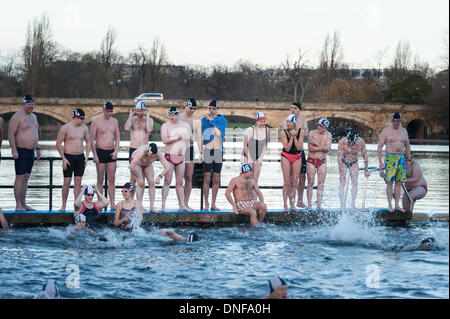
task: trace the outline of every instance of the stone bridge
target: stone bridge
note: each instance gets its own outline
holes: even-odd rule
[[[403,117],[403,126],[407,128],[411,138],[422,139],[426,138],[432,134],[442,132],[446,128],[439,127],[434,118],[430,115],[431,107],[426,105],[369,104],[347,104],[329,103],[325,104],[313,103],[304,103],[304,109],[300,114],[309,121],[310,127],[314,127],[317,120],[323,117],[329,118],[331,122],[331,128],[335,127],[340,121],[342,128],[351,125],[361,131],[361,135],[375,137],[382,129],[390,124],[392,112],[400,112]],[[219,113],[227,117],[229,121],[253,123],[257,112],[263,111],[266,115],[268,126],[278,128],[285,117],[289,114],[290,103],[284,102],[263,102],[233,101],[220,101],[220,108]],[[35,98],[35,113],[45,115],[65,123],[71,121],[71,113],[74,108],[82,108],[86,114],[86,124],[90,123],[94,117],[102,114],[102,106],[105,100],[101,99],[51,98]],[[183,112],[185,100],[164,100],[153,102],[149,104],[151,115],[157,122],[161,123],[168,120],[167,111],[170,106],[174,105],[179,107]],[[0,98],[0,115],[15,112],[21,108],[22,98]],[[133,99],[112,99],[116,116],[123,112],[125,117],[134,105]],[[196,114],[201,117],[208,113],[207,106],[210,101],[199,100]]]

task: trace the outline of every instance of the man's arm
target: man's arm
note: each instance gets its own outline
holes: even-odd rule
[[[61,127],[58,133],[57,137],[56,146],[59,153],[61,157],[64,171],[66,168],[67,170],[67,165],[70,165],[68,160],[65,158],[64,153],[62,149],[62,143],[65,139],[65,137],[67,133],[67,127],[64,125],[65,126]]]
[[[181,140],[182,138],[181,134],[180,136],[179,134],[175,139],[171,140],[170,141],[167,127],[166,123],[162,125],[161,130],[161,138],[162,142],[166,145],[172,144]]]
[[[239,210],[236,204],[231,195],[236,186],[236,177],[232,179],[226,190],[225,195],[230,204],[231,204],[233,208],[233,212],[236,214],[238,214]]]
[[[404,129],[404,130],[406,137],[405,147],[406,157],[406,168],[408,169],[411,163],[411,149],[408,134],[406,129]]]
[[[131,130],[132,126],[133,119],[132,119],[135,112],[135,109],[130,109],[129,117],[128,118],[124,126],[124,130],[127,131]]]
[[[339,142],[338,144],[337,157],[338,164],[340,164],[342,160],[344,153],[344,138],[342,138]]]
[[[147,115],[146,113],[147,118],[146,123],[147,133],[151,134],[153,130],[153,126],[154,122],[152,118],[150,116],[150,111],[148,111]]]
[[[203,143],[201,127],[201,121],[197,119],[194,119],[193,122],[194,131],[194,135],[197,141],[198,148],[200,153],[199,155],[199,159],[202,160],[203,148]]]
[[[91,147],[94,159],[94,162],[98,164],[99,163],[98,156],[96,150],[95,144],[97,133],[97,123],[95,119],[92,122],[90,130],[90,139]]]
[[[91,148],[91,144],[89,130],[87,126],[85,124],[85,129],[84,138],[86,145],[86,151],[85,162],[85,166],[87,165],[90,152]]]
[[[117,119],[115,119],[115,149],[113,153],[111,154],[111,158],[116,161],[120,146],[120,136],[119,125]]]
[[[19,126],[19,121],[18,121],[16,116],[13,116],[10,121],[8,127],[8,138],[11,149],[12,155],[14,159],[18,159],[18,155],[15,137]]]
[[[386,139],[385,132],[385,128],[380,135],[379,141],[377,149],[377,153],[379,162],[379,166],[382,170],[384,169],[384,165],[382,161],[382,151],[384,144],[385,146]]]

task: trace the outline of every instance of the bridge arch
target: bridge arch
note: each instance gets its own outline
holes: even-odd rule
[[[422,119],[414,119],[408,123],[406,128],[408,132],[408,135],[410,139],[426,139],[428,135],[428,129],[429,125],[427,125],[426,121]]]
[[[364,139],[366,143],[376,143],[378,136],[378,131],[370,126],[366,125],[366,124],[356,120],[342,117],[327,117],[330,121],[330,126],[328,130],[332,133],[333,139],[333,143],[337,143],[341,138],[345,136],[348,129],[352,128],[358,131],[359,135]],[[317,128],[317,123],[321,117],[316,118],[308,120],[308,128],[310,131]]]

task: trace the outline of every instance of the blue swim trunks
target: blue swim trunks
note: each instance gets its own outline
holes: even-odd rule
[[[385,158],[384,164],[386,173],[386,178],[387,182],[406,182],[406,163],[404,154],[397,155],[388,153],[386,153]]]

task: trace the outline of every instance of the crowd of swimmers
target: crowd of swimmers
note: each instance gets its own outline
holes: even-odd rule
[[[164,154],[155,143],[149,143],[149,137],[154,131],[154,123],[146,104],[141,100],[131,111],[123,129],[130,131],[129,167],[130,179],[122,188],[123,200],[117,203],[115,196],[115,174],[120,142],[119,121],[113,117],[114,107],[110,101],[103,104],[103,113],[93,119],[90,128],[84,123],[86,113],[80,108],[73,109],[71,121],[60,128],[55,145],[61,157],[64,180],[62,190],[62,205],[59,211],[65,211],[71,183],[74,177],[74,212],[77,228],[97,223],[100,210],[108,207],[115,212],[114,225],[125,230],[132,228],[132,220],[143,221],[145,180],[148,184],[149,212],[159,213],[155,208],[155,185],[162,183],[162,203],[160,211],[165,211],[167,198],[174,173],[176,194],[180,211],[193,211],[189,206],[195,162],[203,163],[204,172],[203,177],[204,209],[208,211],[220,211],[216,204],[223,159],[225,130],[227,126],[227,119],[219,113],[219,101],[212,99],[208,106],[208,114],[200,119],[195,114],[197,104],[195,98],[189,98],[182,113],[173,105],[168,111],[168,121],[161,126],[161,139],[164,145]],[[322,209],[322,199],[327,170],[327,154],[331,151],[332,135],[329,130],[330,122],[327,118],[319,119],[316,129],[309,132],[306,119],[301,116],[302,105],[299,101],[290,104],[290,113],[281,123],[281,140],[283,148],[280,157],[283,179],[283,202],[285,211],[299,212],[301,208],[313,210],[313,188],[317,176],[317,210]],[[378,145],[379,168],[387,184],[386,192],[389,212],[411,210],[415,201],[424,197],[427,192],[427,185],[418,162],[413,159],[407,132],[402,126],[402,115],[395,112],[392,116],[392,123],[381,132]],[[267,209],[258,181],[269,141],[269,132],[264,112],[257,112],[254,124],[245,131],[242,152],[240,174],[231,180],[225,194],[235,213],[249,216],[251,225],[256,226],[263,222]],[[37,116],[33,113],[34,103],[32,96],[28,95],[23,98],[22,108],[12,116],[8,128],[8,138],[15,164],[14,196],[16,203],[15,211],[31,211],[36,210],[26,204],[27,185],[35,159],[40,159]],[[339,170],[339,193],[341,209],[346,209],[346,191],[347,179],[352,180],[351,208],[355,208],[358,183],[359,166],[358,157],[361,152],[364,162],[364,177],[370,176],[366,143],[356,130],[349,128],[346,135],[338,143],[337,159]],[[82,179],[91,151],[98,175],[96,185],[82,186]],[[404,195],[402,208],[400,204],[400,193],[402,182],[407,187],[412,203]],[[106,171],[109,199],[102,195],[102,187]],[[0,222],[5,230],[8,226],[0,208]],[[156,173],[153,165],[158,160],[164,169]],[[200,154],[195,155],[194,144],[196,143]],[[212,196],[209,202],[209,192],[212,179]],[[303,201],[306,183],[307,204]],[[307,140],[308,157],[303,147]],[[387,154],[382,155],[384,146]],[[95,193],[98,200],[94,202]],[[0,118],[0,126],[4,120]]]

